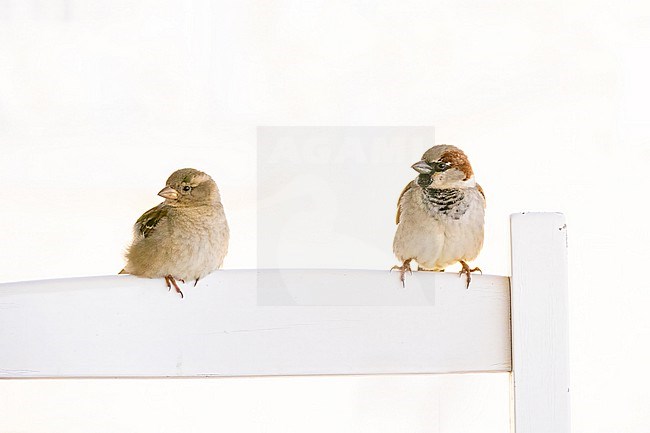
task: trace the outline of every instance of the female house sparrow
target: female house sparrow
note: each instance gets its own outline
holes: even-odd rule
[[[166,200],[144,213],[134,224],[134,239],[126,254],[126,267],[120,272],[150,278],[164,278],[169,290],[172,284],[177,292],[183,295],[176,282],[194,279],[196,284],[199,279],[221,267],[228,248],[229,230],[217,185],[208,174],[192,168],[176,170],[168,179],[165,187],[158,194]]]
[[[392,267],[400,270],[400,278],[403,285],[405,272],[410,270],[410,261],[415,260],[418,264],[418,269],[442,271],[448,266],[460,261],[462,269],[459,275],[466,274],[468,287],[471,280],[471,272],[481,270],[478,268],[470,269],[466,262],[476,258],[482,247],[484,235],[484,213],[486,202],[482,188],[476,183],[471,166],[465,154],[459,149],[450,145],[437,145],[426,151],[421,160],[412,166],[420,175],[406,186],[399,197],[396,221],[397,227],[392,249],[403,265]]]

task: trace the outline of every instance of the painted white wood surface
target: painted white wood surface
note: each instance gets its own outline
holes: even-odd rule
[[[564,215],[555,213],[525,213],[511,215],[512,294],[512,342],[514,397],[513,418],[516,433],[568,433],[570,429],[568,329],[568,314],[567,233]]]
[[[184,285],[185,300],[167,290],[162,280],[148,280],[127,275],[0,284],[0,377],[141,377],[409,373],[479,372],[504,372],[510,370],[509,286],[507,277],[475,276],[469,289],[465,290],[464,281],[455,274],[416,272],[407,276],[406,288],[402,288],[397,274],[386,271],[300,270],[234,270],[215,272],[195,287]]]

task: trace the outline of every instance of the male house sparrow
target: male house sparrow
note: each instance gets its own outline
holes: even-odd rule
[[[410,262],[414,259],[418,264],[418,269],[437,271],[444,271],[445,267],[460,262],[462,269],[459,275],[466,274],[468,288],[471,280],[471,272],[481,270],[478,268],[470,269],[466,262],[476,258],[482,247],[484,235],[484,213],[486,202],[482,188],[476,183],[471,166],[465,154],[459,148],[449,145],[437,145],[426,151],[419,162],[415,163],[412,168],[419,173],[418,177],[406,186],[399,197],[396,221],[397,227],[393,244],[393,251],[402,264],[392,268],[400,270],[400,278],[403,285],[405,272],[410,271]]]
[[[134,224],[134,239],[126,254],[126,267],[120,272],[150,278],[164,278],[169,290],[172,284],[177,292],[183,295],[175,280],[195,280],[195,286],[199,279],[221,267],[228,248],[229,230],[217,185],[208,174],[192,168],[184,168],[176,171],[169,177],[164,188],[158,194],[166,200],[144,213]]]

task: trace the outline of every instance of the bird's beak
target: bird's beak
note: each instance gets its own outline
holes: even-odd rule
[[[166,199],[174,200],[179,198],[179,194],[176,190],[168,186],[164,188],[157,194],[160,196]]]
[[[414,170],[421,174],[430,174],[433,170],[433,169],[429,164],[422,160],[416,163],[411,166]]]

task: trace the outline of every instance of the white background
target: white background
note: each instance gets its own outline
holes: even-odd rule
[[[650,7],[647,2],[565,1],[402,1],[280,2],[0,0],[0,281],[111,274],[119,271],[133,220],[160,200],[155,194],[174,169],[191,165],[209,172],[219,184],[233,235],[225,268],[256,267],[258,231],[257,127],[261,125],[435,126],[435,143],[457,144],[467,152],[488,198],[486,245],[477,263],[489,274],[508,274],[508,214],[523,210],[563,211],[569,223],[572,425],[575,432],[644,432],[650,424],[649,376],[650,286],[644,276],[648,255],[647,167],[650,160]],[[1,432],[213,431],[216,426],[232,431],[466,432],[501,431],[507,426],[507,375],[432,377],[122,381],[0,381]],[[375,180],[376,206],[363,213],[350,209],[350,217],[360,219],[369,211],[381,222],[370,255],[343,249],[332,255],[332,245],[295,257],[295,266],[385,269],[395,263],[390,248],[394,225],[394,200],[413,173],[403,161],[416,162],[422,152],[396,157],[387,175],[362,165]],[[291,265],[291,255],[284,255],[282,265]]]

